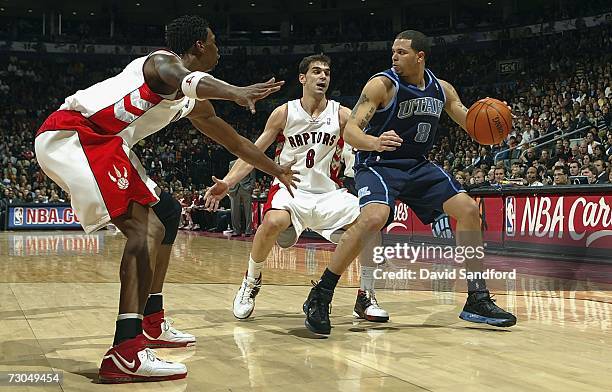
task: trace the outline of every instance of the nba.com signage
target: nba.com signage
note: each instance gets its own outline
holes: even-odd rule
[[[93,233],[89,235],[77,232],[70,234],[65,233],[55,234],[48,232],[42,232],[12,233],[8,235],[9,253],[10,256],[32,256],[55,255],[86,255],[99,254],[104,248],[104,235],[99,232]]]
[[[76,229],[81,228],[80,224],[71,206],[67,205],[58,205],[32,204],[30,205],[25,205],[9,206],[7,217],[7,224],[6,226],[8,230],[18,230],[25,229],[30,230],[35,229],[64,229],[69,228]]]
[[[551,196],[530,197],[516,196],[510,196],[506,198],[506,242],[521,242],[568,246],[580,248],[597,248],[612,249],[612,196],[606,195],[562,196]]]

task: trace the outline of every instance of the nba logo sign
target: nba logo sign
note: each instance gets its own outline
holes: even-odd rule
[[[516,202],[514,197],[511,196],[506,198],[506,206],[505,210],[506,214],[505,219],[506,235],[511,236],[515,236],[516,226]]]
[[[13,224],[16,225],[23,225],[23,208],[21,207],[16,207],[15,209],[14,207]]]

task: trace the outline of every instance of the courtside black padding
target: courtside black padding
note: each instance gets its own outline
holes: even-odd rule
[[[165,228],[165,235],[162,244],[173,244],[177,235],[181,213],[181,206],[178,201],[173,198],[168,192],[163,192],[159,196],[160,200],[153,208],[155,213],[163,224]]]

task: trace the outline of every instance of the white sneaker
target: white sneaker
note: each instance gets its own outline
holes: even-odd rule
[[[186,377],[187,373],[187,369],[184,364],[165,361],[157,357],[154,351],[146,347],[146,338],[142,335],[138,335],[136,338],[130,339],[123,342],[116,346],[110,348],[104,356],[99,372],[99,381],[103,383],[123,383],[130,382],[176,380]]]
[[[358,318],[376,322],[385,322],[389,320],[389,314],[383,309],[379,305],[376,298],[374,290],[363,290],[359,289],[354,309],[353,315]]]
[[[236,318],[243,319],[249,318],[254,309],[255,303],[255,299],[262,285],[262,276],[260,272],[260,277],[256,279],[245,276],[239,289],[234,299],[233,306],[233,313]]]
[[[172,326],[173,322],[171,319],[165,317],[164,310],[144,317],[142,322],[143,334],[147,340],[147,347],[152,348],[163,348],[186,347],[192,346],[196,344],[196,340],[195,336],[178,330]]]

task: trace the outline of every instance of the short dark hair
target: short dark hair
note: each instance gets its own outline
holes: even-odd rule
[[[316,54],[305,57],[300,61],[298,68],[300,74],[306,74],[308,70],[311,63],[315,62],[319,62],[327,64],[329,66],[331,66],[331,60],[326,54],[320,53],[321,54]]]
[[[430,38],[424,34],[418,31],[412,30],[406,30],[399,33],[394,39],[402,39],[411,40],[411,48],[418,52],[419,51],[423,51],[425,54],[425,58],[429,55],[431,47]]]
[[[183,55],[191,49],[198,40],[205,40],[207,39],[209,23],[202,17],[191,15],[184,15],[173,20],[166,25],[166,32],[165,37],[167,47],[178,55]]]
[[[563,174],[564,175],[568,176],[569,174],[569,169],[565,166],[556,166],[555,168],[554,166],[553,173],[558,170],[562,170]]]
[[[587,169],[593,174],[596,174],[596,172],[595,168],[593,164],[586,164],[588,165],[583,165],[580,169],[581,171]]]

